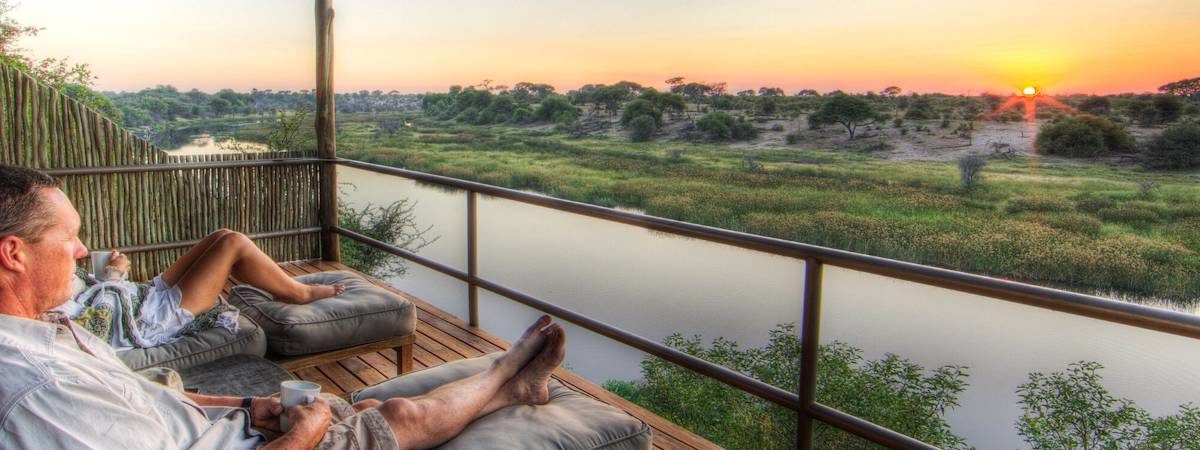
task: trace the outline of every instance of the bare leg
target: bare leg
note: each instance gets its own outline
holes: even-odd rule
[[[178,280],[176,285],[183,291],[182,307],[195,315],[202,313],[213,306],[228,277],[232,275],[242,281],[271,293],[279,300],[294,303],[306,303],[337,294],[341,286],[309,285],[299,283],[280,268],[277,263],[255,246],[251,240],[241,233],[231,232],[220,237],[202,254],[194,260],[189,268]]]
[[[471,422],[498,409],[517,404],[539,404],[548,401],[547,383],[552,372],[562,360],[564,354],[565,336],[560,326],[554,324],[537,331],[544,342],[538,352],[519,370],[513,371],[510,366],[521,359],[521,340],[485,372],[440,387],[423,396],[407,399],[391,399],[378,405],[379,410],[388,421],[402,449],[423,449],[438,445],[456,436]]]
[[[173,286],[177,284],[182,277],[191,267],[196,260],[207,251],[218,240],[228,234],[234,232],[228,229],[222,228],[211,233],[190,249],[164,272],[161,275],[162,280],[169,286]]]

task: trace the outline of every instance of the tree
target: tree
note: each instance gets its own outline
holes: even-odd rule
[[[685,110],[686,106],[684,99],[681,95],[667,92],[660,92],[652,88],[646,88],[638,97],[650,102],[660,111],[664,112],[681,113]]]
[[[1190,96],[1192,97],[1200,95],[1200,77],[1187,79],[1165,84],[1159,87],[1158,89],[1161,93],[1178,96]]]
[[[958,395],[967,387],[965,366],[945,366],[930,370],[892,354],[876,360],[865,360],[860,349],[836,342],[818,347],[817,401],[915,438],[946,448],[965,448],[965,441],[952,433],[944,417],[946,412],[958,405]],[[642,361],[643,380],[637,382],[607,381],[605,388],[703,436],[721,446],[733,449],[796,449],[796,413],[655,357]],[[747,374],[766,383],[791,391],[798,388],[801,347],[794,323],[771,329],[769,344],[758,348],[743,348],[729,339],[717,338],[706,347],[698,335],[688,339],[676,333],[665,340],[667,345],[684,352]],[[847,449],[875,449],[872,444],[830,427],[818,427],[814,436],[818,448]]]
[[[761,87],[758,91],[758,96],[784,96],[785,94],[783,89],[778,87]]]
[[[1040,152],[1070,157],[1093,157],[1132,149],[1134,145],[1132,138],[1123,128],[1102,117],[1081,114],[1077,116],[1065,118],[1043,125],[1039,132],[1035,142],[1037,148]]]
[[[813,89],[802,89],[796,93],[796,96],[801,97],[819,97],[820,93]]]
[[[897,86],[888,86],[881,91],[880,94],[890,97],[894,97],[898,96],[902,93],[902,89]]]
[[[836,123],[842,125],[848,133],[848,140],[854,139],[858,127],[872,124],[878,120],[878,114],[868,102],[860,98],[844,94],[838,94],[831,97],[822,104],[820,108],[808,118],[810,125],[817,126]]]
[[[580,113],[579,108],[573,105],[567,97],[559,95],[550,95],[535,109],[534,114],[535,119],[542,121],[550,121],[559,124],[568,124],[574,122],[578,117]]]
[[[511,88],[509,92],[517,102],[528,104],[539,103],[548,96],[555,93],[554,87],[548,84],[542,84],[526,82],[518,82]]]

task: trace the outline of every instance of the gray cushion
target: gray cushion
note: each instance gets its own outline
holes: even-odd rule
[[[202,394],[224,396],[269,396],[280,391],[280,381],[294,379],[287,371],[272,362],[257,356],[243,355],[235,355],[182,370],[179,374],[184,388]]]
[[[280,355],[301,355],[328,351],[410,334],[415,330],[416,320],[415,309],[410,301],[348,272],[323,272],[296,277],[298,281],[308,284],[345,284],[346,290],[340,295],[300,305],[275,301],[269,293],[250,286],[243,285],[232,287],[229,301],[243,313],[262,325],[268,339],[267,346],[270,352]]]
[[[262,329],[254,321],[242,316],[238,317],[239,330],[235,335],[222,328],[218,327],[185,336],[175,343],[149,348],[137,348],[117,353],[118,357],[134,371],[155,366],[162,366],[177,370],[217,360],[224,357],[241,354],[260,356],[264,355],[266,350],[266,338]]]
[[[456,437],[438,448],[445,449],[650,449],[652,433],[648,425],[623,411],[568,388],[555,380],[550,380],[550,402],[544,405],[532,406],[524,405],[505,408],[474,421]],[[456,361],[404,375],[352,393],[350,398],[354,401],[370,398],[380,400],[397,397],[410,397],[424,394],[439,386],[485,370],[500,353],[496,353],[482,357]]]

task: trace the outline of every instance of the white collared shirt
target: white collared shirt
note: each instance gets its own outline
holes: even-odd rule
[[[245,409],[201,407],[180,393],[152,382],[133,372],[118,359],[107,344],[85,330],[70,323],[56,324],[0,314],[0,449],[66,449],[89,448],[126,450],[159,449],[255,448],[264,442],[258,434],[249,431],[247,413]]]

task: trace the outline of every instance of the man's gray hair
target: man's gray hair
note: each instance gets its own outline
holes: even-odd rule
[[[37,242],[44,231],[54,224],[49,206],[41,192],[45,188],[58,188],[62,186],[59,180],[36,170],[12,166],[0,165],[0,238],[15,236],[31,242]]]

